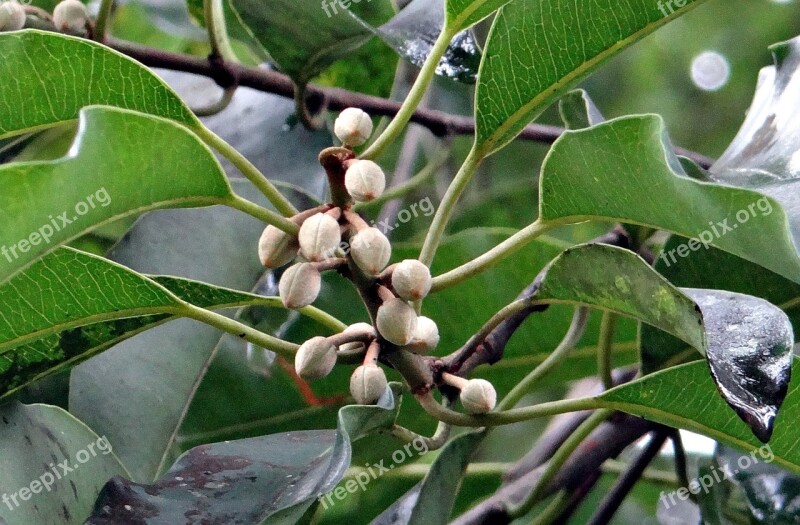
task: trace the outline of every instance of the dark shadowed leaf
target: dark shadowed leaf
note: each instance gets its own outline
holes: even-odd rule
[[[57,523],[67,525],[81,525],[91,512],[93,503],[105,483],[114,476],[126,475],[126,471],[114,454],[109,443],[63,409],[45,405],[24,405],[14,402],[0,408],[0,454],[3,464],[0,474],[0,486],[7,496],[14,495],[16,499],[0,505],[0,523],[11,525],[27,525]],[[23,487],[30,491],[23,500],[18,493]],[[32,486],[35,481],[39,487]]]
[[[698,303],[703,314],[708,344],[707,358],[713,377],[725,399],[744,421],[749,424],[758,438],[765,442],[769,441],[777,413],[785,398],[791,376],[792,354],[794,339],[792,325],[785,313],[775,306],[762,299],[730,292],[711,290],[683,289],[686,294]]]
[[[108,525],[122,521],[142,524],[182,523],[188,516],[198,522],[219,523],[261,524],[280,511],[301,506],[307,507],[337,485],[350,465],[352,451],[351,443],[377,430],[392,427],[399,407],[401,386],[395,382],[384,394],[377,406],[350,406],[340,409],[338,430],[318,430],[294,432],[200,446],[185,453],[162,479],[152,485],[141,485],[116,477],[106,485],[97,501],[94,514],[86,523],[92,525]]]
[[[455,438],[447,444],[437,457],[424,479],[399,499],[389,508],[370,523],[373,525],[443,525],[447,523],[453,508],[464,474],[472,456],[483,441],[485,434],[481,432],[469,432]]]

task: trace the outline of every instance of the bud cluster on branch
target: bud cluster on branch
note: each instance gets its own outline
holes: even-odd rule
[[[300,213],[291,218],[300,228],[296,236],[267,225],[258,244],[259,257],[265,267],[275,269],[294,262],[282,275],[279,284],[280,299],[287,308],[296,309],[312,305],[322,289],[322,272],[334,271],[352,281],[359,290],[371,317],[371,323],[357,323],[330,337],[313,337],[301,345],[295,357],[295,368],[300,377],[310,380],[325,377],[333,370],[340,355],[361,362],[350,378],[350,393],[358,404],[374,404],[386,390],[388,382],[380,363],[387,363],[386,352],[407,352],[414,354],[427,354],[439,345],[439,330],[434,320],[417,314],[414,303],[426,297],[431,290],[432,278],[429,268],[418,260],[410,259],[388,266],[392,255],[391,242],[379,229],[368,225],[367,221],[353,210],[353,204],[377,199],[385,190],[386,180],[383,170],[375,161],[356,159],[353,149],[369,140],[373,127],[371,117],[359,109],[349,108],[342,112],[335,123],[334,131],[344,146],[325,149],[320,155],[320,161],[328,173],[332,202]],[[441,380],[461,391],[462,404],[469,413],[486,413],[494,408],[496,397],[493,386],[482,380],[468,380],[452,376]]]

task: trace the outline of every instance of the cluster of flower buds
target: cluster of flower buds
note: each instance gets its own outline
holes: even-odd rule
[[[295,358],[296,372],[304,379],[317,379],[330,374],[340,356],[363,361],[350,378],[350,393],[359,404],[374,404],[386,390],[388,382],[379,362],[382,349],[409,351],[420,354],[428,353],[438,345],[440,336],[436,323],[430,318],[418,315],[413,303],[427,297],[433,282],[429,268],[418,260],[409,259],[387,267],[392,255],[391,242],[379,229],[369,225],[352,207],[353,202],[367,202],[379,197],[385,189],[385,176],[381,168],[372,161],[355,159],[351,148],[365,144],[372,132],[372,119],[364,112],[353,107],[342,111],[333,128],[344,147],[324,151],[320,159],[327,168],[325,155],[335,156],[335,178],[330,175],[334,202],[296,215],[292,220],[299,228],[297,236],[268,225],[258,244],[259,257],[265,267],[275,269],[295,261],[283,274],[279,283],[280,298],[287,308],[296,309],[311,305],[320,294],[323,271],[336,270],[356,282],[370,304],[374,324],[358,323],[333,336],[311,338],[300,347]],[[493,410],[496,398],[492,385],[483,380],[467,380],[451,375],[458,384],[463,405],[470,413],[484,413]]]

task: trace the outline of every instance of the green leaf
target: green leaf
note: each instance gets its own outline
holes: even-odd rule
[[[219,330],[183,318],[141,334],[112,348],[75,368],[71,376],[70,411],[112,440],[121,459],[128,465],[135,481],[150,483],[165,471],[180,452],[176,450],[177,433],[200,382],[225,341]],[[186,210],[161,210],[149,213],[140,219],[108,256],[112,259],[143,273],[176,275],[236,290],[252,290],[263,270],[254,250],[264,226],[260,221],[225,206]],[[246,181],[233,181],[233,188],[244,197],[263,204],[265,199]],[[240,398],[225,407],[228,413],[237,413],[245,400]],[[232,345],[239,357],[243,355],[243,343],[236,337]],[[285,314],[270,310],[269,315],[279,323],[285,320]],[[209,422],[218,420],[205,409],[202,417]],[[226,387],[234,390],[243,379],[239,379]],[[127,403],[125,399],[138,399],[138,403]],[[251,374],[256,381],[263,381],[262,377]],[[285,397],[281,395],[282,403],[286,407]],[[252,402],[267,403],[267,399]]]
[[[762,443],[755,438],[746,424],[727,410],[709,374],[705,363],[697,362],[679,366],[652,374],[609,391],[597,398],[603,407],[622,411],[671,426],[694,431],[747,452],[761,447]],[[770,441],[770,447],[774,454],[776,463],[796,473],[800,473],[800,442],[796,430],[796,422],[800,416],[800,385],[791,385],[782,410],[776,421],[774,432]],[[794,359],[793,372],[799,374],[800,360]]]
[[[147,68],[117,52],[94,42],[51,32],[26,30],[18,32],[0,34],[0,78],[12,79],[16,81],[0,83],[0,138],[34,130],[77,119],[81,108],[91,105],[107,105],[151,114],[175,120],[190,126],[200,125],[198,121],[175,93],[160,79]]]
[[[229,5],[261,48],[265,56],[269,57],[299,85],[305,84],[337,60],[356,50],[372,37],[372,32],[362,20],[348,9],[343,9],[338,2],[327,2],[320,4],[319,0],[229,0]],[[374,10],[386,8],[383,2],[368,4]]]
[[[447,28],[454,33],[468,28],[484,19],[510,1],[508,0],[446,0],[445,10]]]
[[[515,0],[504,6],[497,15],[486,45],[476,93],[476,148],[484,156],[496,151],[508,143],[548,106],[607,60],[663,25],[700,4],[704,0],[690,0],[670,12],[663,12],[660,3],[647,0],[635,0],[622,7],[615,0]]]
[[[134,112],[104,107],[93,107],[81,110],[79,131],[68,156],[55,161],[30,162],[0,166],[0,244],[0,283],[56,247],[98,226],[128,215],[156,208],[205,206],[229,202],[233,196],[223,172],[211,151],[183,127],[170,121]]]
[[[431,466],[429,472],[422,481],[404,495],[373,521],[370,525],[443,525],[447,523],[451,515],[460,486],[471,458],[486,436],[483,432],[468,432],[453,439],[445,446]]]
[[[26,405],[11,403],[0,409],[0,455],[3,459],[3,467],[0,471],[0,486],[8,500],[0,505],[0,522],[10,525],[57,523],[68,525],[81,525],[91,512],[94,501],[104,484],[113,476],[125,475],[126,471],[113,453],[111,446],[104,437],[100,437],[81,422],[60,408],[44,405]]]
[[[88,520],[88,524],[135,521],[143,525],[181,522],[189,515],[201,522],[230,522],[252,524],[271,523],[270,518],[290,509],[302,511],[335,487],[350,466],[353,442],[378,430],[390,428],[394,423],[400,403],[401,385],[392,383],[376,406],[348,406],[340,409],[337,430],[316,430],[292,432],[197,447],[184,454],[166,475],[153,485],[141,485],[119,478],[111,480],[98,499],[93,516]]]
[[[649,226],[695,238],[761,265],[796,282],[800,282],[800,263],[787,223],[787,215],[775,200],[755,191],[708,183],[688,178],[676,156],[672,152],[661,117],[651,115],[619,118],[584,130],[569,131],[556,141],[543,166],[540,184],[540,218],[546,222],[576,222],[592,218],[605,218]],[[696,240],[675,253],[662,253],[661,258],[672,262],[702,248],[702,243]]]

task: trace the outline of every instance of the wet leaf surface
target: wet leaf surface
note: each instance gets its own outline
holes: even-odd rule
[[[217,523],[260,524],[281,511],[310,504],[336,486],[350,465],[352,451],[351,443],[375,431],[392,425],[399,409],[400,384],[393,383],[376,406],[350,406],[340,409],[338,430],[317,430],[293,432],[200,446],[185,453],[162,479],[152,485],[137,484],[120,477],[114,478],[105,486],[96,503],[89,525],[106,525],[122,523],[153,524],[194,522],[199,523]]]
[[[754,434],[763,442],[769,441],[773,431],[774,421],[786,395],[791,376],[792,354],[794,336],[791,323],[785,313],[775,306],[762,299],[730,292],[706,290],[684,289],[685,293],[697,302],[703,314],[708,344],[707,358],[713,377],[722,395],[728,403],[753,430]]]

